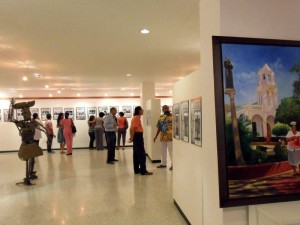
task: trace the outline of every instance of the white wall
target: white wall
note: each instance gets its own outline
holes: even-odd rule
[[[300,31],[298,23],[300,16],[299,10],[300,6],[300,1],[296,0],[287,1],[277,0],[248,0],[244,1],[238,0],[200,0],[200,28],[201,62],[199,71],[193,73],[174,85],[173,98],[174,103],[185,100],[198,95],[202,96],[202,119],[203,143],[201,148],[175,140],[174,143],[174,177],[173,182],[174,198],[177,202],[189,220],[194,225],[244,225],[248,224],[248,206],[225,209],[220,209],[219,206],[216,133],[215,114],[213,69],[212,50],[212,41],[211,37],[214,35],[267,38],[280,39],[299,39],[300,35]]]

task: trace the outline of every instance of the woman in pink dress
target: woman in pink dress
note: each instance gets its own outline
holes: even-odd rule
[[[70,117],[69,119],[69,114],[67,111],[65,114],[65,118],[60,121],[62,122],[60,122],[63,129],[63,133],[65,140],[65,142],[67,146],[67,154],[65,155],[72,155],[72,146],[73,136],[72,129],[73,121]]]

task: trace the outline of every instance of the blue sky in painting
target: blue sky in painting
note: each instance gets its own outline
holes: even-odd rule
[[[294,73],[289,72],[290,68],[300,59],[300,47],[267,46],[263,45],[252,45],[230,44],[222,44],[222,63],[228,55],[233,66],[233,72],[234,86],[237,92],[235,97],[236,105],[243,105],[257,102],[256,89],[258,81],[258,72],[266,63],[274,71],[276,82],[278,87],[279,101],[283,98],[292,96],[292,85],[294,81],[298,79],[298,75]],[[229,98],[225,97],[225,103],[228,103]],[[223,72],[225,77],[225,71],[223,66]]]

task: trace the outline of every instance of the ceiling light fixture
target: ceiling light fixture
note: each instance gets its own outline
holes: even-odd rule
[[[34,73],[34,75],[33,73],[34,77],[39,78],[42,76],[38,73]]]
[[[79,98],[81,96],[79,92],[77,95]]]
[[[29,79],[25,76],[24,75],[22,79],[24,80],[22,81],[27,81]]]
[[[130,93],[131,96],[134,96],[134,93]]]
[[[49,97],[52,97],[54,95],[50,94],[49,93]]]
[[[127,77],[131,77],[133,75],[131,74],[126,74]]]
[[[23,98],[23,94],[22,96],[20,93],[19,98]]]
[[[105,96],[108,96],[108,94],[105,94]]]
[[[49,86],[47,85],[45,85],[45,88],[49,88]]]
[[[169,92],[171,95],[173,93],[171,89]]]
[[[59,94],[62,92],[59,90],[56,92]]]
[[[143,34],[149,34],[150,32],[150,30],[144,28],[144,30],[143,28],[140,32]]]

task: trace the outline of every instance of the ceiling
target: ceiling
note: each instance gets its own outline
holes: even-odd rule
[[[141,83],[154,82],[156,89],[157,95],[171,95],[172,84],[198,68],[200,62],[199,55],[199,0],[52,0],[0,0],[0,97],[48,97],[51,92],[53,97],[92,96],[139,96]],[[144,28],[150,29],[150,33],[146,35],[139,32]],[[28,77],[27,81],[22,80],[23,76]],[[40,74],[38,79],[34,74]],[[131,78],[125,75],[132,74]],[[61,93],[57,93],[60,89]]]

